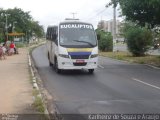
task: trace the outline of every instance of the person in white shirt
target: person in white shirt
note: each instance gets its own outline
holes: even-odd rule
[[[5,48],[3,44],[3,47],[0,43],[0,58],[1,60],[3,56],[3,59],[6,59],[5,54],[6,49]]]

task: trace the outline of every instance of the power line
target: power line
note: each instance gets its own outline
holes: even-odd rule
[[[91,19],[96,17],[102,13],[106,10],[106,8],[102,10],[95,15],[85,20],[87,21]]]
[[[106,15],[105,16],[109,15],[112,16],[114,15],[109,11],[105,11],[108,9],[106,8],[102,10],[95,15],[90,17],[87,19],[85,20],[87,21],[92,19],[96,17],[105,12],[106,12]]]

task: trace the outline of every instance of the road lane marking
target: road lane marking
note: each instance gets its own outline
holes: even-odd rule
[[[105,68],[101,65],[98,65],[99,68]]]
[[[134,80],[138,82],[142,83],[149,86],[160,90],[160,87],[150,84],[146,82],[144,82],[135,78],[132,78],[132,80]]]
[[[152,65],[146,64],[148,66],[152,68],[160,70],[160,68]]]

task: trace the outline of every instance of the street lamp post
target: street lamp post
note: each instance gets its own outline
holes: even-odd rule
[[[15,32],[14,28],[15,30],[15,23],[17,23],[15,20],[12,25],[12,33],[13,33]],[[13,35],[13,40],[15,40],[15,36]]]
[[[14,31],[15,27],[15,23],[16,23],[18,22],[14,21],[12,27],[12,33],[16,32]]]
[[[8,41],[8,17],[7,19],[8,15],[9,14],[5,14],[6,20],[5,26],[6,30],[6,41]]]

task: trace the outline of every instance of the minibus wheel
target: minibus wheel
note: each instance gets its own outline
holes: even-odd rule
[[[48,52],[48,56],[49,66],[51,66],[52,68],[53,65],[50,60],[50,57]]]
[[[51,66],[52,68],[53,65],[49,60],[49,66]]]
[[[92,74],[93,74],[94,70],[95,69],[88,69],[89,73]]]
[[[59,73],[61,72],[61,69],[58,68],[58,63],[56,59],[55,61],[55,66],[54,67],[56,72]]]

